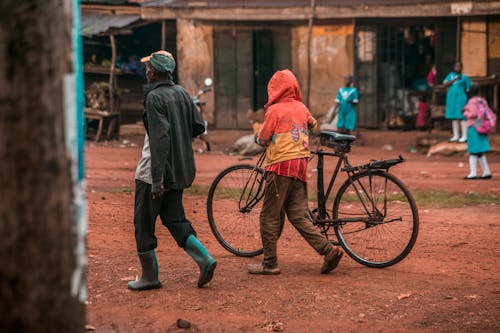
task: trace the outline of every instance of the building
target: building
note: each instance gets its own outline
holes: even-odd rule
[[[176,55],[179,81],[193,94],[200,88],[205,77],[214,77],[214,93],[207,95],[206,113],[210,125],[219,129],[250,128],[245,115],[249,109],[255,110],[261,108],[267,99],[266,85],[274,70],[290,67],[298,77],[305,100],[316,117],[324,115],[332,104],[345,75],[352,73],[360,93],[360,102],[358,113],[358,126],[371,128],[398,127],[405,113],[412,112],[415,99],[421,91],[430,67],[436,65],[438,83],[451,70],[456,59],[462,60],[465,74],[475,77],[484,77],[500,72],[500,1],[392,0],[269,0],[243,1],[219,0],[84,1],[82,5],[83,16],[94,14],[116,16],[134,15],[137,19],[135,27],[126,25],[119,27],[140,37],[136,42],[136,54],[147,54],[163,46]],[[498,90],[489,93],[491,98],[498,98]]]

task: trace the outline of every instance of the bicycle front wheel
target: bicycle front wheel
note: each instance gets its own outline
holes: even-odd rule
[[[259,218],[262,205],[263,183],[262,185],[264,171],[251,165],[242,164],[229,167],[221,172],[215,179],[210,188],[207,201],[207,213],[210,226],[213,233],[219,243],[227,250],[236,255],[246,257],[252,257],[263,253],[260,231]]]
[[[348,255],[358,262],[369,267],[382,268],[396,264],[406,257],[414,245],[418,234],[419,220],[417,207],[415,201],[406,187],[398,178],[381,170],[368,170],[356,174],[342,184],[335,199],[333,209],[333,219],[339,219],[339,223],[335,228],[335,232],[342,246]]]

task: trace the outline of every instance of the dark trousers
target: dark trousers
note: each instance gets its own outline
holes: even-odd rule
[[[264,253],[263,265],[271,268],[277,266],[277,243],[280,232],[280,217],[283,208],[284,209],[290,222],[307,242],[321,255],[325,255],[332,246],[329,242],[310,221],[307,211],[308,198],[307,197],[307,184],[297,179],[283,176],[278,176],[273,173],[266,174],[266,183],[263,207],[260,216],[260,227]]]
[[[151,194],[151,185],[136,179],[134,215],[135,238],[138,252],[145,252],[153,250],[157,247],[157,239],[155,235],[155,228],[156,220],[159,215],[163,225],[167,228],[179,246],[184,248],[186,239],[192,234],[197,235],[190,222],[186,219],[182,201],[183,194],[183,190],[167,190],[161,198],[153,200]]]

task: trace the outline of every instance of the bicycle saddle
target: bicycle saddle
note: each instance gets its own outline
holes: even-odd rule
[[[336,132],[330,131],[321,131],[320,134],[320,138],[328,140],[326,141],[345,142],[352,142],[356,140],[356,137],[353,135],[341,134]]]

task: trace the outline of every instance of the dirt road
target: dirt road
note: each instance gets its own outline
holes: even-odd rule
[[[490,180],[465,181],[461,178],[468,173],[467,157],[463,155],[426,157],[418,153],[411,153],[418,132],[363,132],[364,145],[354,147],[351,156],[352,163],[361,163],[373,158],[392,158],[402,154],[409,161],[392,169],[412,191],[427,194],[435,190],[436,199],[418,201],[420,217],[420,232],[415,248],[404,261],[390,268],[374,269],[363,267],[345,255],[337,269],[327,276],[318,274],[322,260],[288,223],[279,243],[279,255],[282,274],[278,276],[249,276],[245,269],[247,263],[260,263],[261,257],[246,259],[233,256],[220,246],[211,233],[207,221],[205,196],[191,195],[185,198],[186,213],[194,225],[200,238],[220,264],[209,288],[197,289],[198,268],[183,250],[177,247],[165,228],[157,224],[158,247],[157,252],[163,289],[144,292],[127,291],[126,281],[141,273],[135,251],[132,220],[133,212],[134,170],[140,155],[140,139],[131,144],[88,144],[86,153],[88,184],[89,225],[88,236],[88,323],[96,328],[96,332],[263,332],[274,329],[290,332],[500,332],[500,267],[497,262],[500,255],[500,154],[487,155],[494,177]],[[198,172],[195,185],[209,184],[224,167],[241,162],[236,156],[214,154],[196,154]],[[191,321],[191,329],[178,330],[174,322],[179,318]],[[227,149],[227,141],[217,135],[215,148]],[[488,203],[470,205],[469,200],[483,198]],[[222,136],[230,139],[232,134]]]

